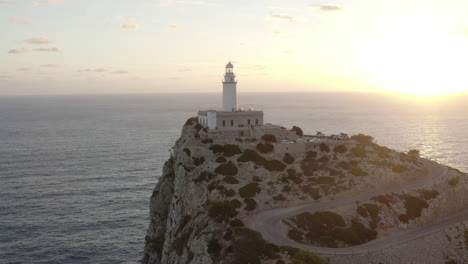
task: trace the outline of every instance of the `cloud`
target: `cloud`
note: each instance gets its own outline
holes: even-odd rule
[[[10,20],[10,22],[16,24],[29,25],[34,24],[29,19],[18,17],[12,17]]]
[[[174,29],[176,30],[181,28],[179,25],[175,24],[171,24],[170,23],[169,28]]]
[[[34,45],[45,45],[52,44],[53,42],[53,41],[45,37],[35,37],[27,39],[26,39],[22,42],[24,43]]]
[[[286,21],[292,23],[300,23],[305,22],[305,19],[300,17],[290,16],[292,15],[276,14],[271,14],[271,16],[267,18],[271,20],[282,21]]]
[[[57,68],[61,66],[62,65],[54,64],[45,64],[41,65],[41,67],[46,68]]]
[[[118,27],[122,30],[137,30],[139,27],[139,25],[135,23],[126,23],[122,24]]]
[[[44,52],[58,52],[62,51],[58,48],[56,47],[53,47],[49,48],[34,48],[33,51]]]
[[[22,72],[26,71],[30,71],[32,69],[28,67],[21,67],[16,70],[18,71],[24,71]]]
[[[319,7],[321,11],[326,12],[330,12],[341,11],[342,9],[342,8],[338,6],[328,5],[323,5]]]
[[[113,71],[112,74],[126,74],[130,73],[127,71],[120,70],[116,71]]]
[[[90,68],[86,69],[78,70],[78,72],[91,73],[101,73],[106,72],[106,69],[101,68],[89,69]]]
[[[28,53],[30,50],[26,48],[23,48],[19,49],[11,49],[7,52],[10,54],[21,54]]]
[[[12,1],[6,1],[0,0],[0,6],[5,6],[12,5],[16,4]]]
[[[46,1],[48,5],[53,5],[61,3],[63,3],[63,0],[48,0]]]

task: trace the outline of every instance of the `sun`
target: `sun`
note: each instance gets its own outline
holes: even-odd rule
[[[362,66],[374,84],[385,91],[398,93],[420,97],[435,97],[468,91],[468,42],[466,37],[445,21],[433,16],[427,17],[412,17],[406,20],[401,18],[383,27],[378,35],[365,42],[361,55]]]

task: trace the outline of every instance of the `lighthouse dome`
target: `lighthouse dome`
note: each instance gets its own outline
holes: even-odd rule
[[[226,66],[226,68],[233,68],[233,65],[230,61]]]

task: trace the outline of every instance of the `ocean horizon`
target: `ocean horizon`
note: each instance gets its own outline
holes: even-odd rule
[[[4,263],[135,263],[141,260],[149,217],[148,208],[151,193],[161,174],[163,164],[169,157],[169,150],[180,135],[182,126],[189,117],[196,116],[198,109],[221,108],[219,93],[182,93],[175,94],[70,95],[12,96],[0,96],[0,201],[1,219],[0,226],[0,257]],[[298,126],[307,134],[314,134],[318,131],[328,134],[346,133],[350,135],[361,133],[373,136],[378,144],[400,151],[419,150],[423,156],[468,173],[468,118],[466,114],[466,95],[432,102],[406,99],[378,94],[332,92],[296,93],[239,93],[239,106],[259,108],[265,112],[265,122],[287,127]]]

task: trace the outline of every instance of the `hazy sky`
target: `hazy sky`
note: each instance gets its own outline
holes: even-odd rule
[[[395,0],[391,1],[375,0],[297,0],[293,1],[275,0],[81,0],[0,0],[0,95],[25,94],[203,92],[219,92],[225,64],[230,60],[234,63],[240,92],[333,91],[393,91],[417,94],[437,94],[468,91],[468,0],[443,0],[431,1]]]

